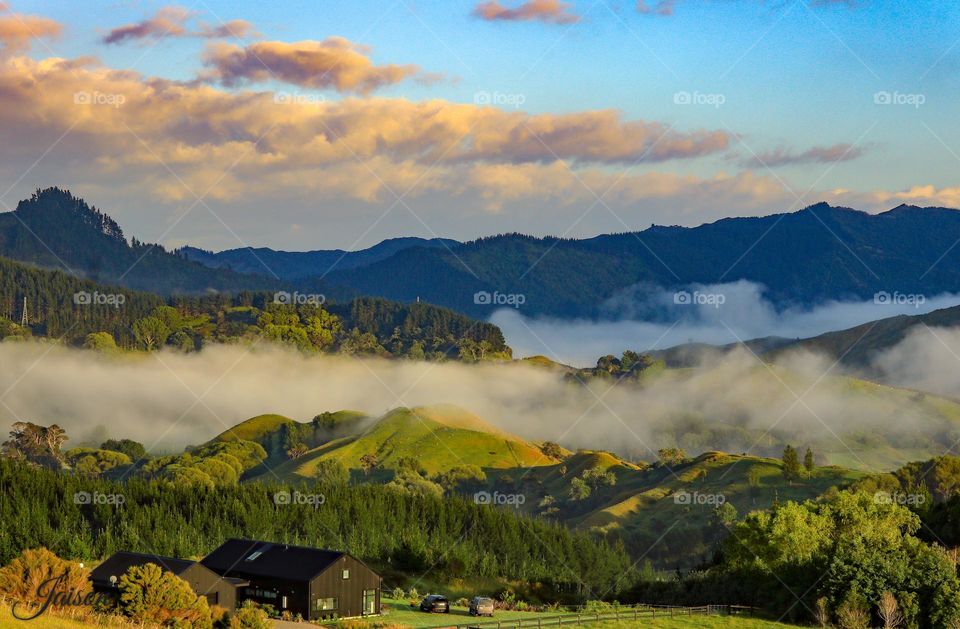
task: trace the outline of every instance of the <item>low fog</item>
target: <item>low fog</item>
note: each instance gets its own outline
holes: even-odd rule
[[[571,448],[608,449],[635,459],[651,460],[657,448],[678,445],[693,453],[714,449],[772,455],[786,442],[815,445],[820,456],[870,470],[871,465],[858,459],[858,452],[887,440],[896,446],[941,453],[960,436],[956,426],[939,417],[922,395],[882,388],[866,390],[852,388],[828,362],[808,354],[789,356],[772,370],[744,351],[735,351],[699,369],[671,373],[643,385],[594,381],[587,387],[565,381],[561,373],[519,363],[472,365],[305,355],[268,347],[210,346],[199,353],[110,356],[38,343],[0,343],[0,430],[20,419],[43,424],[58,423],[68,431],[71,446],[114,438],[138,439],[155,453],[172,451],[210,439],[229,426],[260,413],[279,413],[304,422],[323,411],[354,409],[378,416],[393,407],[452,403],[467,409],[499,427],[533,440],[555,440]],[[897,383],[950,395],[960,394],[954,375],[960,348],[959,331],[936,330],[939,339],[929,333],[912,336],[878,362]]]
[[[892,293],[886,303],[864,302],[828,302],[812,309],[794,308],[778,311],[763,295],[763,286],[745,281],[711,285],[692,285],[686,288],[688,303],[675,303],[675,292],[638,284],[604,303],[602,310],[607,318],[601,321],[525,318],[522,309],[502,309],[493,314],[491,321],[501,327],[516,356],[546,355],[571,365],[592,367],[598,357],[609,354],[619,355],[627,348],[643,351],[668,348],[690,342],[721,345],[763,337],[805,338],[901,314],[916,315],[960,304],[960,294],[945,294],[918,300]],[[698,294],[704,303],[694,303]]]

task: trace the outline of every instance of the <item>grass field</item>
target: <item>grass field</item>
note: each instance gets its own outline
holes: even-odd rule
[[[593,629],[617,629],[641,625],[658,629],[677,629],[689,627],[744,629],[770,629],[794,627],[791,625],[753,618],[722,616],[694,616],[672,618],[645,618],[640,621],[605,621],[589,623],[585,621],[581,626]],[[446,627],[472,622],[489,622],[490,618],[476,619],[468,615],[467,609],[454,606],[449,614],[427,614],[409,606],[409,602],[384,599],[384,603],[390,611],[381,620],[418,629]],[[554,618],[564,612],[551,612],[545,613],[498,611],[492,620],[507,621],[514,619]],[[576,624],[565,624],[564,627],[576,627]],[[556,626],[545,622],[542,627]],[[505,622],[504,629],[509,629],[509,623]]]
[[[686,616],[674,618],[644,619],[641,625],[655,629],[678,629],[690,627],[709,629],[773,629],[795,627],[781,623],[745,617],[709,616]],[[384,599],[389,612],[377,620],[418,629],[435,628],[467,623],[474,619],[468,615],[465,608],[454,607],[450,614],[426,614],[411,608],[407,602]],[[4,605],[0,610],[0,629],[89,629],[93,627],[113,627],[117,629],[140,627],[140,625],[118,624],[99,624],[75,620],[59,615],[45,614],[27,623],[14,619],[8,606]],[[540,614],[529,612],[515,612],[501,611],[496,614],[494,620],[506,621],[519,618],[528,619],[555,617],[555,612]],[[637,626],[636,622],[632,621],[590,623],[584,622],[582,626],[592,629],[618,629]],[[564,627],[576,627],[569,624]]]

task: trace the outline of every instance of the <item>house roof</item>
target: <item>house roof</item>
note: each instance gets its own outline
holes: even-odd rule
[[[115,576],[118,580],[131,566],[140,566],[149,563],[154,563],[166,571],[179,575],[197,562],[188,560],[149,554],[120,551],[112,555],[91,571],[90,579],[96,582],[110,583],[110,577]]]
[[[226,577],[251,575],[304,581],[311,579],[327,569],[346,554],[345,552],[242,539],[230,539],[201,560],[202,564],[217,573]]]

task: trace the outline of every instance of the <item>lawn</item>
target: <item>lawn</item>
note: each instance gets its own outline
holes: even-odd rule
[[[383,620],[417,629],[445,627],[468,623],[472,621],[487,622],[492,619],[487,618],[477,619],[469,616],[466,608],[452,606],[450,614],[429,614],[410,607],[408,602],[385,599],[383,601],[389,611],[383,616]],[[668,618],[660,618],[652,619],[648,617],[642,619],[642,626],[658,629],[677,629],[689,627],[700,627],[712,629],[772,629],[794,627],[786,624],[752,618],[721,616],[685,616],[672,619]],[[498,611],[492,620],[508,621],[512,619],[535,619],[539,617],[556,617],[560,612],[549,612],[545,613]],[[585,621],[582,626],[598,629],[617,629],[637,626],[637,622],[631,620],[618,622],[612,621],[589,623]],[[565,624],[564,627],[576,627],[576,624]],[[505,622],[505,629],[510,627]],[[544,627],[553,626],[545,623]]]

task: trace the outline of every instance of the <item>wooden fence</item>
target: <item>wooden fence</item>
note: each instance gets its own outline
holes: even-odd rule
[[[458,629],[546,629],[571,625],[576,626],[604,621],[638,621],[644,619],[681,617],[682,616],[731,614],[736,615],[752,615],[754,608],[745,606],[719,605],[710,605],[690,607],[664,606],[643,606],[623,607],[605,612],[589,612],[583,611],[547,616],[539,615],[526,618],[476,620],[468,623],[452,625],[443,625],[437,628]]]

